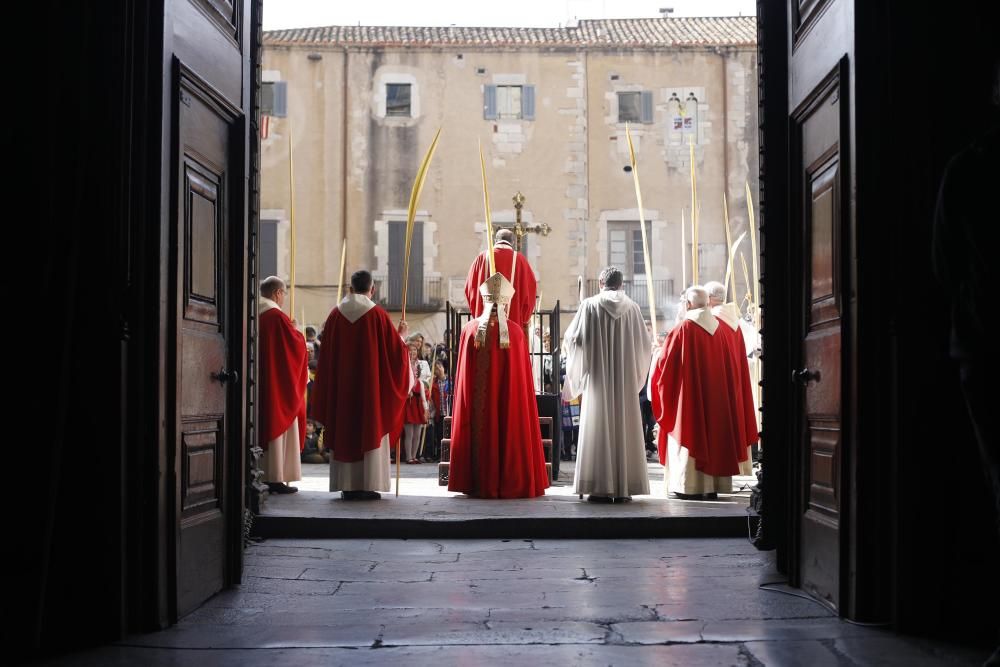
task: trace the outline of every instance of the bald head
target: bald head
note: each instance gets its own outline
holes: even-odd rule
[[[260,290],[261,295],[267,298],[272,298],[276,291],[286,288],[283,280],[277,276],[272,275],[261,281]]]
[[[514,233],[511,229],[501,228],[495,234],[495,242],[504,242],[509,244],[512,246],[514,245],[515,237]]]
[[[276,302],[279,306],[283,306],[284,296],[286,289],[284,281],[277,276],[271,276],[262,281],[260,288],[260,292],[261,296]]]
[[[712,281],[705,284],[704,287],[708,294],[710,306],[714,306],[724,304],[726,293],[725,285],[717,281]]]
[[[709,303],[709,294],[705,288],[699,285],[694,285],[685,290],[685,299],[688,309],[701,308],[707,307]]]

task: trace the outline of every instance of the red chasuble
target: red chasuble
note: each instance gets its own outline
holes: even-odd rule
[[[393,437],[402,430],[405,403],[412,384],[408,350],[387,313],[375,305],[352,324],[336,307],[328,316],[322,335],[323,352],[320,356],[313,392],[313,418],[325,426],[324,443],[336,461],[347,463],[363,461],[365,452],[377,449],[386,433]]]
[[[521,253],[517,253],[517,266],[513,284],[515,292],[507,312],[510,320],[522,327],[528,324],[534,311],[537,286],[537,281],[529,262]],[[491,276],[488,251],[482,251],[470,268],[465,287],[465,293],[473,319],[477,318],[483,313],[483,300],[478,288]],[[507,243],[497,243],[494,248],[496,271],[502,273],[509,281],[511,274],[513,250]]]
[[[306,414],[305,389],[308,377],[308,353],[303,335],[295,329],[287,315],[278,308],[270,308],[259,315],[258,336],[258,383],[260,407],[259,420],[259,445],[266,450],[269,442],[276,439],[288,430],[294,420],[298,419],[300,452],[304,447],[306,428]]]
[[[731,401],[727,344],[716,329],[714,336],[692,319],[685,319],[671,330],[655,363],[651,380],[654,417],[660,425],[659,454],[661,464],[666,464],[667,433],[688,449],[698,471],[711,476],[730,476],[739,474],[739,462],[748,459],[747,443],[743,442],[742,427],[736,420]]]
[[[478,350],[474,345],[479,322],[473,319],[463,328],[459,344],[453,410],[451,447],[448,489],[481,498],[524,498],[540,496],[549,485],[543,450],[526,340],[523,330],[515,325],[509,326],[510,348],[500,349],[497,321],[491,318],[485,344]]]
[[[738,319],[734,319],[726,313],[717,314],[719,325],[715,335],[720,336],[728,351],[727,364],[733,401],[734,419],[740,429],[740,440],[747,448],[758,440],[757,425],[745,341]]]

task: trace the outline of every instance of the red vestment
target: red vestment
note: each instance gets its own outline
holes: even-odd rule
[[[300,452],[304,447],[306,432],[306,413],[305,390],[308,379],[308,353],[303,335],[295,329],[287,315],[279,308],[273,307],[258,315],[258,385],[260,410],[258,420],[259,445],[263,449],[268,450],[268,443],[285,433],[297,418],[298,424]]]
[[[424,405],[424,400],[421,395],[422,389],[422,384],[413,389],[407,399],[404,414],[404,423],[409,424],[425,424],[427,420]]]
[[[549,485],[525,336],[522,329],[512,324],[509,328],[510,348],[500,349],[497,323],[494,317],[488,325],[486,343],[476,350],[475,340],[479,322],[473,319],[462,329],[458,352],[452,423],[451,453],[449,471],[449,489],[481,498],[523,498],[540,496]]]
[[[735,421],[740,429],[740,440],[748,447],[758,440],[757,425],[745,340],[737,319],[735,330],[724,317],[718,317],[719,326],[715,334],[716,338],[720,336],[727,349],[727,366],[730,379]]]
[[[325,426],[324,443],[336,461],[348,463],[362,461],[366,452],[377,449],[386,434],[396,435],[402,430],[404,405],[411,389],[413,380],[409,362],[409,352],[387,313],[375,305],[352,324],[337,307],[329,315],[323,330],[323,352],[320,357],[313,392],[313,418]]]
[[[660,463],[666,465],[668,433],[682,446],[688,449],[698,471],[710,476],[730,476],[739,474],[739,462],[747,460],[749,443],[743,441],[743,428],[736,420],[732,402],[728,345],[717,329],[712,335],[692,319],[685,319],[671,330],[653,368],[651,382],[654,417],[660,425],[659,450]],[[719,328],[727,325],[720,322]]]
[[[517,266],[513,283],[515,292],[507,311],[509,319],[522,328],[530,322],[531,316],[535,309],[535,302],[537,283],[534,273],[528,261],[521,253],[517,253]],[[473,319],[477,318],[483,313],[483,300],[478,288],[491,276],[488,251],[483,251],[471,265],[465,287],[465,293]],[[510,280],[514,251],[507,243],[500,243],[494,246],[494,258],[496,270]]]

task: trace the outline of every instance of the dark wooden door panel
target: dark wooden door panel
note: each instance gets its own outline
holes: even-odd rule
[[[845,122],[841,91],[844,81],[843,52],[836,49],[837,36],[845,34],[845,27],[835,22],[841,11],[837,0],[826,3],[798,3],[796,9],[809,7],[808,25],[791,26],[798,51],[790,63],[794,70],[797,57],[803,60],[797,81],[814,80],[813,87],[803,93],[792,114],[794,140],[792,165],[794,226],[800,239],[802,280],[799,296],[801,320],[798,367],[792,377],[800,392],[798,420],[800,453],[798,581],[803,588],[835,610],[840,608],[842,583],[842,467],[843,429],[842,418],[843,318],[842,307],[845,284],[842,268],[841,247],[848,208],[842,204],[843,151]],[[829,60],[826,76],[815,76],[816,61]],[[834,36],[832,44],[822,42]]]
[[[237,379],[228,367],[231,357],[227,336],[232,335],[227,314],[232,297],[227,259],[230,255],[229,230],[244,215],[242,205],[232,197],[231,175],[243,167],[233,140],[239,127],[240,113],[206,81],[179,61],[178,84],[175,109],[178,129],[177,222],[178,356],[180,363],[178,383],[179,413],[176,498],[178,519],[177,612],[182,617],[225,586],[229,504],[239,501],[226,495],[228,471],[239,450],[228,434],[230,393]]]

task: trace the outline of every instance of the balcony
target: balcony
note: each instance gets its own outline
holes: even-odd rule
[[[407,296],[407,310],[411,312],[437,312],[443,310],[445,301],[442,285],[443,281],[441,277],[429,278],[419,278],[411,275]],[[395,276],[373,275],[376,287],[375,302],[386,310],[397,311],[401,309],[402,303],[402,276]]]
[[[663,319],[672,320],[676,313],[677,305],[679,301],[679,294],[674,293],[674,281],[670,279],[652,280],[655,305],[658,320]],[[625,280],[623,284],[623,291],[645,311],[648,307],[648,293],[646,281],[641,278],[637,280]],[[586,280],[587,297],[597,295],[600,288],[599,281],[595,279]]]

